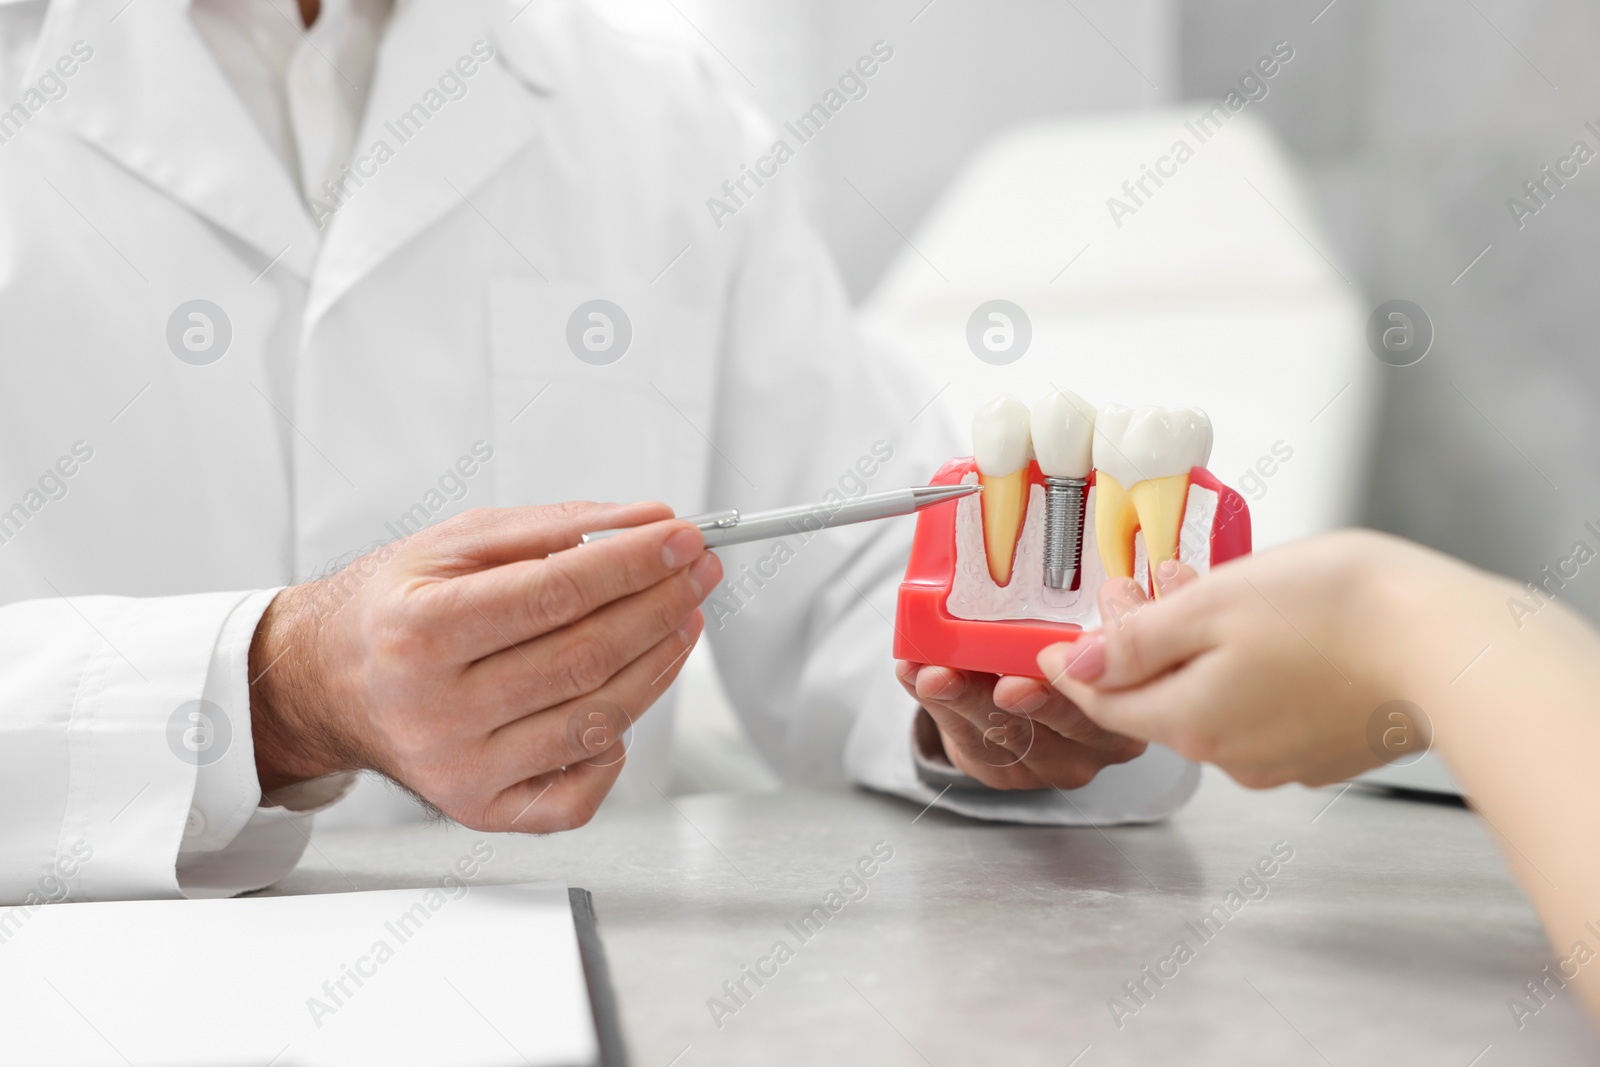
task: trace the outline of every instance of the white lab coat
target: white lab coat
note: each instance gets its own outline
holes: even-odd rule
[[[74,898],[107,898],[233,892],[269,883],[298,861],[310,817],[256,807],[245,668],[250,633],[274,590],[392,536],[402,516],[435,520],[472,506],[591,499],[663,498],[684,513],[714,506],[766,507],[922,481],[959,446],[922,409],[936,387],[857,337],[841,285],[780,175],[717,225],[705,203],[772,143],[686,54],[614,34],[574,2],[402,1],[381,47],[351,185],[321,232],[190,24],[185,0],[0,1],[0,108],[21,100],[0,150],[0,774],[0,901],[23,900],[68,865]],[[912,522],[899,520],[829,533],[775,561],[772,544],[725,551],[729,582],[707,622],[725,684],[761,752],[791,782],[857,781],[928,803],[936,797],[912,772],[909,701],[893,679],[889,622]],[[1196,769],[1159,750],[1070,794],[946,794],[940,805],[977,816],[1044,822],[1162,818],[1193,793]],[[634,334],[624,357],[605,367],[579,361],[565,341],[572,311],[598,297],[622,307]],[[175,710],[204,696],[223,709],[232,756],[200,777],[168,739]],[[203,366],[177,358],[167,335],[175,308],[199,298],[221,307],[233,334],[225,356]],[[623,782],[660,778],[670,707],[660,705],[642,722]],[[413,114],[404,143],[390,124]],[[381,140],[392,154],[361,162]]]

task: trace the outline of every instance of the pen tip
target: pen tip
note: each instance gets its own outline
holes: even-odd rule
[[[959,484],[929,485],[915,487],[912,491],[915,496],[929,504],[965,497],[982,491],[982,486],[975,483],[963,483]]]

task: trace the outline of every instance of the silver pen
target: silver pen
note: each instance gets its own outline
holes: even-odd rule
[[[919,486],[871,494],[854,500],[838,502],[821,502],[747,514],[734,509],[683,517],[703,531],[707,548],[809,533],[822,529],[885,518],[912,514],[934,505],[980,492],[981,486],[974,484]],[[582,543],[587,544],[625,532],[627,528],[597,531],[583,536]]]

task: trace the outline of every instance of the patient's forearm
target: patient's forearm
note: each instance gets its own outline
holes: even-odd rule
[[[1454,582],[1432,609],[1429,632],[1413,636],[1399,674],[1408,698],[1420,705],[1433,721],[1434,744],[1464,788],[1541,915],[1558,961],[1572,957],[1578,941],[1587,945],[1579,960],[1600,948],[1600,774],[1600,634],[1563,606],[1549,601],[1532,615],[1508,607],[1508,597],[1534,605],[1522,588],[1474,573],[1473,582]],[[1581,967],[1569,962],[1561,975],[1578,989],[1593,1013],[1600,1018],[1600,960]],[[1438,664],[1457,664],[1461,674],[1447,677]],[[1419,655],[1418,641],[1433,647]]]

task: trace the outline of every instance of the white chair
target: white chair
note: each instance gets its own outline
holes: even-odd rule
[[[1270,131],[1246,113],[1231,118],[1203,144],[1188,125],[1206,109],[1198,104],[1119,117],[1031,125],[1008,132],[976,156],[909,241],[863,309],[870,325],[916,356],[944,413],[965,426],[976,406],[1005,391],[1030,404],[1053,382],[1098,403],[1196,405],[1210,413],[1217,434],[1211,469],[1251,499],[1258,548],[1353,522],[1357,517],[1372,430],[1378,363],[1366,347],[1364,299],[1333,263],[1296,174]],[[980,305],[995,298],[1014,302],[1031,320],[1032,344],[1015,363],[995,367],[979,360],[967,344],[967,322]],[[1173,146],[1182,139],[1195,151],[1185,163],[1170,161]],[[1158,165],[1173,173],[1159,187],[1147,173]],[[1115,197],[1130,209],[1115,220],[1107,201]],[[1143,177],[1147,194],[1123,187]]]

